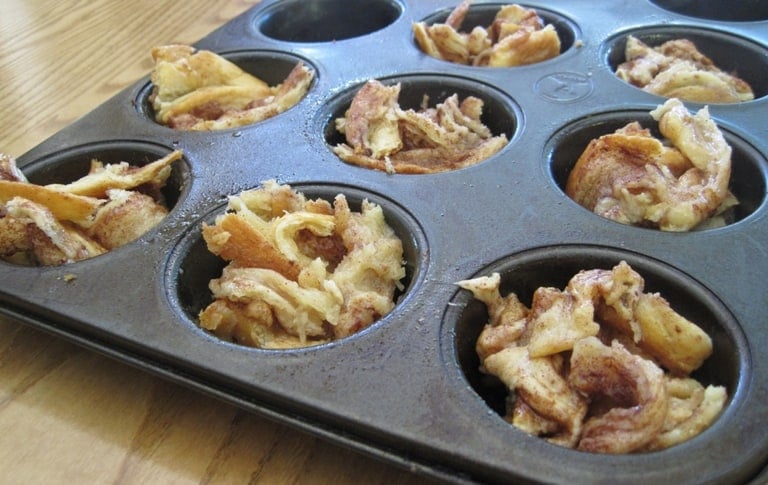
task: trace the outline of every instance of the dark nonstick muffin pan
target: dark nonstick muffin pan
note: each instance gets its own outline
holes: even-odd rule
[[[153,122],[149,75],[19,158],[21,169],[36,183],[66,182],[83,175],[90,158],[143,164],[178,148],[185,158],[176,164],[165,194],[172,210],[162,223],[136,241],[99,257],[59,267],[26,267],[0,263],[2,313],[167,378],[421,474],[455,482],[702,483],[743,483],[759,480],[768,462],[768,403],[768,343],[766,275],[768,271],[767,136],[764,119],[768,103],[768,14],[761,4],[735,10],[729,2],[651,1],[592,3],[559,1],[525,2],[556,28],[563,42],[560,56],[537,64],[511,68],[475,68],[427,57],[415,45],[412,22],[443,20],[455,4],[430,0],[372,0],[365,2],[292,0],[263,2],[195,44],[221,54],[269,82],[277,82],[301,59],[317,74],[307,96],[288,111],[257,124],[218,132],[179,132]],[[728,388],[728,404],[711,427],[693,439],[664,451],[620,456],[593,454],[558,447],[519,431],[502,419],[504,395],[480,376],[474,343],[487,317],[486,308],[454,283],[499,271],[504,292],[515,291],[524,302],[538,286],[562,286],[580,269],[610,268],[623,259],[645,278],[647,291],[662,293],[682,315],[701,325],[712,338],[715,351],[694,377]],[[314,198],[345,194],[354,208],[367,199],[380,205],[389,223],[403,241],[407,275],[393,311],[364,331],[339,341],[297,350],[262,350],[222,341],[197,327],[196,314],[211,301],[207,282],[219,274],[225,263],[206,251],[200,228],[224,210],[226,198],[270,179],[286,183]],[[594,215],[568,198],[563,189],[570,169],[589,140],[634,120],[651,127],[649,112],[665,100],[624,83],[613,74],[629,33],[653,45],[678,36],[690,38],[724,70],[734,71],[753,85],[755,100],[739,104],[711,104],[708,109],[734,150],[731,189],[741,202],[733,223],[721,228],[687,233],[668,233],[618,224]],[[342,163],[330,148],[341,140],[332,123],[367,79],[403,85],[401,104],[416,107],[425,93],[433,100],[455,93],[478,96],[486,102],[483,120],[496,133],[505,133],[510,143],[494,156],[470,168],[431,175],[388,174]],[[477,2],[466,22],[485,23],[499,3]]]

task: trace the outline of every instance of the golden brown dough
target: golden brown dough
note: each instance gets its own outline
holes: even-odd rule
[[[229,261],[234,261],[236,265],[246,267],[262,267],[276,271],[288,279],[296,281],[300,270],[298,265],[281,254],[277,248],[270,242],[242,216],[235,213],[228,213],[219,218],[214,225],[203,224],[203,236],[206,241],[210,251]]]
[[[525,346],[511,346],[488,356],[483,362],[484,371],[497,377],[510,389],[514,389],[519,401],[527,406],[530,414],[535,414],[539,423],[548,423],[544,427],[549,441],[564,446],[572,447],[576,445],[582,433],[583,420],[588,410],[588,401],[570,386],[562,371],[563,362],[560,358],[540,357],[533,357]],[[516,424],[518,416],[514,416],[511,423]]]

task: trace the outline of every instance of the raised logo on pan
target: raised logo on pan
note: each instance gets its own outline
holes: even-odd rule
[[[560,72],[548,75],[538,80],[534,87],[535,92],[545,99],[556,102],[573,102],[587,97],[593,91],[593,84],[590,77],[583,74],[571,72]]]

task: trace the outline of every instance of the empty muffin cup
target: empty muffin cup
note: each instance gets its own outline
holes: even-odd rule
[[[768,20],[768,4],[760,0],[743,0],[736,2],[730,2],[725,0],[709,1],[704,2],[697,0],[651,0],[651,2],[661,8],[671,12],[683,15],[710,20],[744,22]]]
[[[284,41],[301,43],[328,42],[358,37],[380,30],[395,22],[402,13],[402,6],[395,0],[377,0],[362,2],[351,2],[343,0],[290,0],[277,3],[266,9],[256,21],[257,29],[263,34],[271,38]]]

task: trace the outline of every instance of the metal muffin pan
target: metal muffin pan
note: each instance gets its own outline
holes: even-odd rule
[[[564,41],[562,55],[539,64],[513,68],[473,68],[429,58],[416,47],[411,30],[414,21],[444,18],[456,2],[385,0],[351,3],[339,0],[264,1],[195,44],[222,54],[258,75],[278,81],[298,58],[317,72],[309,94],[292,109],[259,124],[218,132],[178,132],[153,122],[148,75],[19,158],[20,166],[33,182],[64,182],[82,174],[90,157],[142,163],[180,147],[185,159],[175,167],[166,195],[173,208],[161,224],[135,242],[104,255],[65,266],[32,268],[0,263],[0,313],[219,398],[425,475],[456,482],[616,482],[736,483],[757,480],[768,462],[768,440],[762,428],[768,418],[768,328],[765,324],[768,227],[766,192],[768,143],[762,118],[768,105],[768,13],[759,7],[738,13],[726,2],[657,1],[613,2],[598,9],[589,1],[520,2],[554,24]],[[729,403],[712,427],[688,442],[660,452],[619,456],[596,455],[561,448],[516,430],[499,416],[501,396],[480,379],[473,343],[486,317],[483,307],[453,283],[499,270],[505,289],[528,299],[537,285],[563,286],[578,269],[608,268],[624,258],[646,278],[648,291],[660,291],[681,313],[700,324],[713,338],[714,354],[695,376],[728,387]],[[268,178],[289,184],[311,196],[329,198],[344,192],[354,206],[366,198],[378,203],[404,243],[407,277],[394,310],[369,328],[347,339],[304,349],[278,351],[248,348],[221,341],[197,327],[195,314],[210,301],[206,284],[224,265],[206,252],[199,227],[222,211],[226,197],[257,186]],[[743,202],[732,225],[694,233],[667,233],[621,225],[595,216],[563,194],[564,178],[589,140],[634,119],[650,124],[649,111],[665,101],[620,81],[612,72],[627,33],[655,40],[691,33],[714,58],[753,83],[757,100],[737,105],[712,104],[709,111],[734,147],[732,190]],[[511,140],[498,154],[470,168],[433,175],[392,175],[344,164],[329,147],[340,140],[332,125],[361,84],[370,78],[403,83],[403,103],[417,103],[422,95],[474,94],[486,100],[485,123]],[[503,4],[477,1],[472,15],[483,23],[485,11]]]

